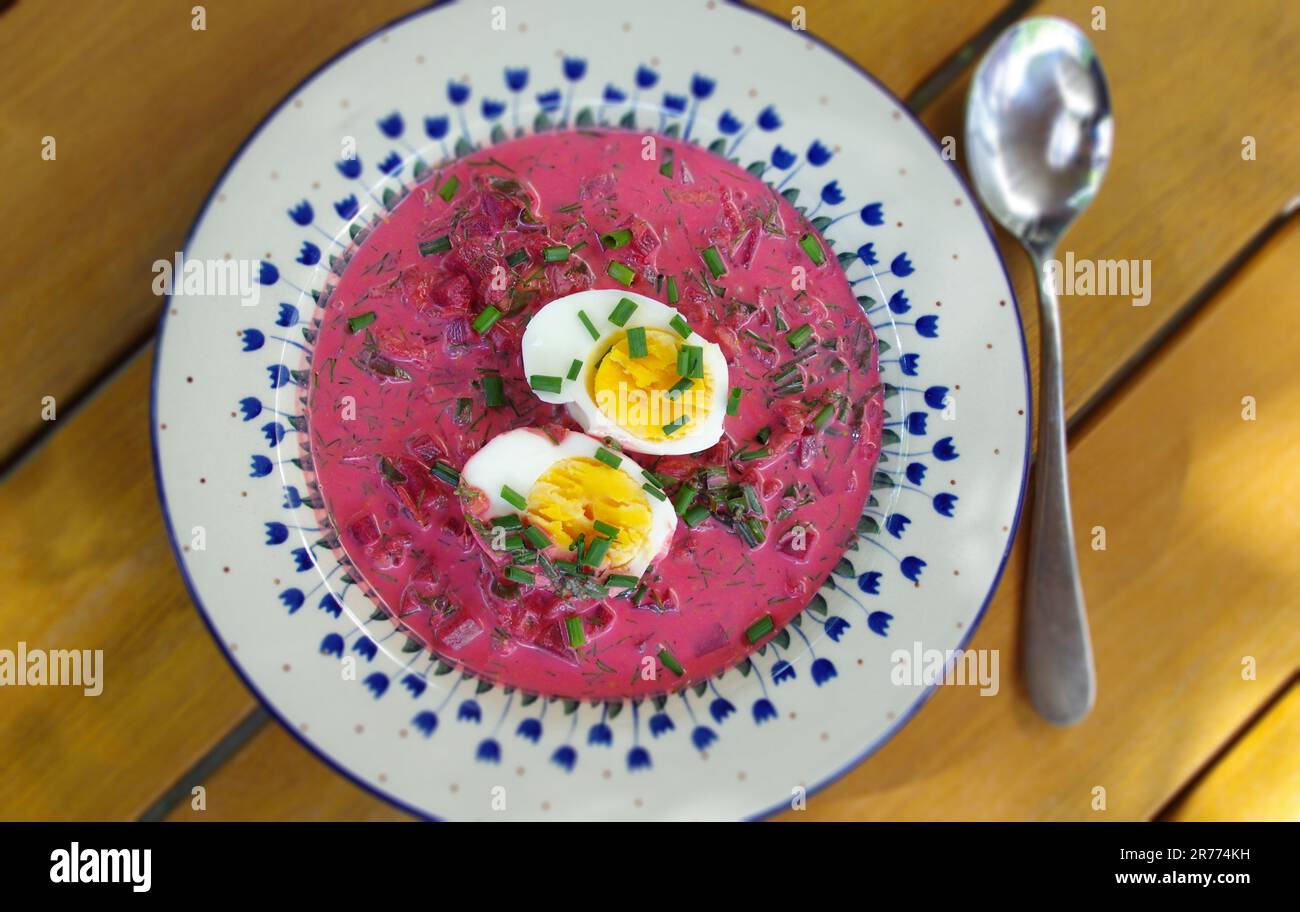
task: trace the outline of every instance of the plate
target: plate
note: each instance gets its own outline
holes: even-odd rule
[[[657,5],[561,0],[538,12],[465,1],[417,12],[367,37],[308,78],[272,112],[230,163],[193,225],[163,317],[154,371],[152,429],[160,495],[181,572],[217,642],[248,685],[291,733],[342,773],[413,814],[460,819],[727,819],[761,817],[798,803],[872,753],[915,713],[933,688],[894,673],[918,650],[957,650],[969,639],[1000,577],[1018,519],[1027,469],[1030,398],[1023,334],[1009,281],[987,225],[958,174],[900,102],[862,71],[807,34],[744,6],[683,1],[670,17]],[[600,125],[680,136],[735,159],[801,205],[831,243],[880,336],[887,414],[881,460],[858,536],[807,609],[762,652],[705,684],[659,699],[589,704],[511,692],[453,670],[398,632],[354,584],[317,516],[320,500],[302,460],[303,395],[316,297],[359,233],[399,202],[414,181],[441,158],[533,130]]]

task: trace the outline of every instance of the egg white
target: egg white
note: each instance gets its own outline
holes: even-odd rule
[[[599,359],[625,330],[638,326],[665,330],[677,337],[669,322],[679,312],[670,306],[641,294],[613,289],[597,289],[575,293],[551,301],[535,313],[526,327],[521,346],[525,376],[542,375],[565,378],[559,394],[534,390],[534,395],[548,403],[565,404],[570,415],[591,435],[615,439],[625,450],[656,455],[690,454],[710,448],[721,438],[729,385],[728,366],[720,347],[694,332],[684,343],[702,346],[704,368],[713,383],[712,398],[707,416],[700,422],[690,422],[664,441],[650,441],[637,436],[610,419],[598,406],[589,392],[589,376],[599,365]],[[623,297],[639,305],[623,327],[615,325],[608,318]],[[594,340],[579,318],[579,310],[585,312],[600,335]],[[582,362],[582,369],[575,381],[566,379],[573,360]]]
[[[462,482],[482,491],[488,500],[490,517],[524,513],[500,497],[502,486],[506,485],[526,499],[538,478],[555,462],[570,457],[593,457],[603,444],[585,434],[570,431],[558,445],[543,431],[533,428],[520,428],[497,435],[467,460],[461,471]],[[670,502],[645,493],[651,508],[651,525],[645,545],[632,560],[620,566],[609,567],[609,571],[639,576],[666,549],[676,528],[677,516]],[[619,469],[634,479],[639,487],[645,482],[641,466],[625,453],[615,453],[623,457]]]

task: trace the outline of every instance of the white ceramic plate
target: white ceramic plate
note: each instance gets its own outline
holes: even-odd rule
[[[168,300],[155,367],[153,432],[160,491],[181,569],[215,638],[244,679],[287,728],[341,772],[415,814],[452,818],[745,818],[771,813],[834,779],[881,744],[919,708],[929,690],[890,681],[894,650],[957,648],[968,639],[998,581],[1018,517],[1027,465],[1030,406],[1024,343],[1011,288],[988,229],[960,177],[895,97],[808,34],[745,7],[693,0],[654,4],[566,0],[508,7],[503,30],[490,3],[459,2],[414,14],[372,35],[339,56],[286,98],[235,156],[196,221],[185,254],[190,263],[251,265],[258,301],[250,306],[208,281]],[[529,698],[461,675],[407,642],[347,578],[313,509],[320,499],[299,465],[303,369],[318,291],[358,230],[396,203],[423,168],[468,143],[484,145],[522,131],[578,123],[672,132],[721,151],[797,198],[836,248],[882,339],[881,369],[888,388],[885,446],[859,539],[806,611],[762,653],[704,686],[661,700],[593,705]]]

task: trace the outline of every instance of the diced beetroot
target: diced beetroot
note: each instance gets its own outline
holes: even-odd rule
[[[614,611],[603,602],[598,604],[595,608],[583,617],[584,627],[588,640],[595,639],[607,631],[613,624],[615,617]]]
[[[724,187],[721,194],[719,222],[732,238],[738,237],[743,227],[743,219],[739,209],[734,199],[734,195],[730,188]]]
[[[405,479],[401,481],[385,478],[384,485],[395,494],[410,516],[423,528],[427,529],[431,524],[436,511],[446,506],[446,497],[440,492],[426,467],[416,460],[406,457],[398,457],[391,462]]]
[[[594,277],[590,269],[582,261],[572,262],[561,264],[554,264],[547,269],[547,278],[554,296],[558,297],[571,294],[589,289],[594,285]]]
[[[725,628],[719,622],[713,622],[700,631],[693,644],[693,655],[697,658],[704,656],[728,645],[729,641]]]
[[[534,641],[537,646],[547,652],[573,665],[577,665],[577,656],[568,643],[565,623],[561,620],[556,620],[547,625],[540,636]]]
[[[734,330],[725,326],[719,326],[716,330],[717,342],[728,362],[734,363],[742,349],[740,338]]]
[[[427,358],[427,351],[421,339],[402,330],[389,328],[376,333],[376,342],[382,354],[395,361],[410,362],[420,362]]]
[[[426,311],[433,304],[432,291],[438,280],[438,275],[434,272],[424,269],[415,268],[403,272],[399,284],[399,290],[403,303],[420,312]]]
[[[730,258],[731,262],[738,267],[748,268],[752,263],[762,237],[762,231],[761,224],[755,219],[750,224],[746,232],[736,246]]]
[[[381,534],[377,519],[372,513],[366,512],[356,517],[348,523],[346,529],[348,534],[362,546],[368,546],[377,542]]]
[[[806,428],[799,438],[795,448],[796,461],[801,468],[809,468],[820,451],[821,446],[819,437],[812,428]]]
[[[411,535],[404,533],[382,535],[378,542],[367,548],[367,554],[374,560],[375,566],[381,569],[394,569],[404,563],[412,541]]]
[[[497,229],[517,224],[519,215],[524,206],[520,200],[496,191],[485,191],[482,196],[482,211],[492,225]]]
[[[446,451],[445,446],[438,442],[429,433],[420,433],[410,438],[407,442],[407,448],[409,452],[422,462],[428,464],[442,457]]]
[[[655,465],[654,472],[658,474],[669,476],[680,481],[686,477],[700,465],[700,460],[693,456],[683,455],[667,456],[660,459]]]
[[[476,639],[483,633],[483,628],[478,620],[462,610],[455,613],[438,627],[436,635],[445,648],[452,651],[459,651]]]
[[[808,523],[794,523],[780,537],[777,542],[777,550],[785,556],[800,562],[805,561],[810,551],[814,549],[819,533],[815,527]]]
[[[441,308],[445,310],[466,311],[470,309],[474,303],[475,297],[473,284],[467,276],[457,273],[446,278],[436,284],[432,290],[432,300]]]

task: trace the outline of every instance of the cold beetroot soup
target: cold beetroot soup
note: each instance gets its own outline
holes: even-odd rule
[[[489,680],[545,696],[609,699],[673,691],[716,675],[764,644],[802,610],[854,539],[880,447],[882,411],[875,336],[829,246],[795,207],[755,174],[692,144],[633,131],[594,129],[545,132],[490,146],[432,171],[377,225],[363,235],[316,317],[308,402],[309,462],[349,572],[399,626],[447,663]],[[668,405],[696,395],[693,413],[634,422],[609,412],[594,425],[562,400],[568,390],[594,397],[610,379],[638,383]],[[530,357],[556,360],[556,372],[526,372],[521,347],[531,319],[552,303],[529,335]]]

